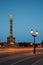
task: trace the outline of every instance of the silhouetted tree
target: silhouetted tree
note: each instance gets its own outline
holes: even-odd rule
[[[41,43],[43,46],[43,41]]]

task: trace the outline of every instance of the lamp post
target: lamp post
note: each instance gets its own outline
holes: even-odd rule
[[[39,33],[37,32],[39,31],[34,31],[32,28],[30,31],[31,34],[34,38],[34,49],[33,53],[35,54],[36,53],[35,46],[35,39]]]

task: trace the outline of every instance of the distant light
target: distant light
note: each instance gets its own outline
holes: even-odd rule
[[[33,45],[32,41],[31,43],[30,41],[30,45]]]
[[[40,45],[38,45],[38,48],[40,48]]]
[[[42,47],[42,44],[40,44],[40,47]]]
[[[1,44],[0,46],[1,48]]]
[[[14,43],[15,42],[11,42],[9,43],[13,45]]]

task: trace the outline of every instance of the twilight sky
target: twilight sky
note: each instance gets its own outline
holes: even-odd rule
[[[30,33],[29,34],[30,29],[38,30],[39,32],[39,34],[36,39],[36,43],[38,43],[42,41],[43,39],[43,0],[0,0],[0,42],[6,42],[7,41],[7,37],[8,37],[10,33],[9,34],[10,30],[10,26],[9,28],[10,24],[10,17],[9,16],[11,12],[13,15],[13,35],[16,39],[14,40],[17,42],[25,42],[23,41],[28,42],[32,41],[33,43],[33,38]]]

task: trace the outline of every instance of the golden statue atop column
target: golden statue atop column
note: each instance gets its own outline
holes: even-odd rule
[[[8,38],[7,37],[7,42],[8,46],[14,46],[15,42],[15,38],[13,36],[13,25],[12,14],[10,14],[10,34]]]

